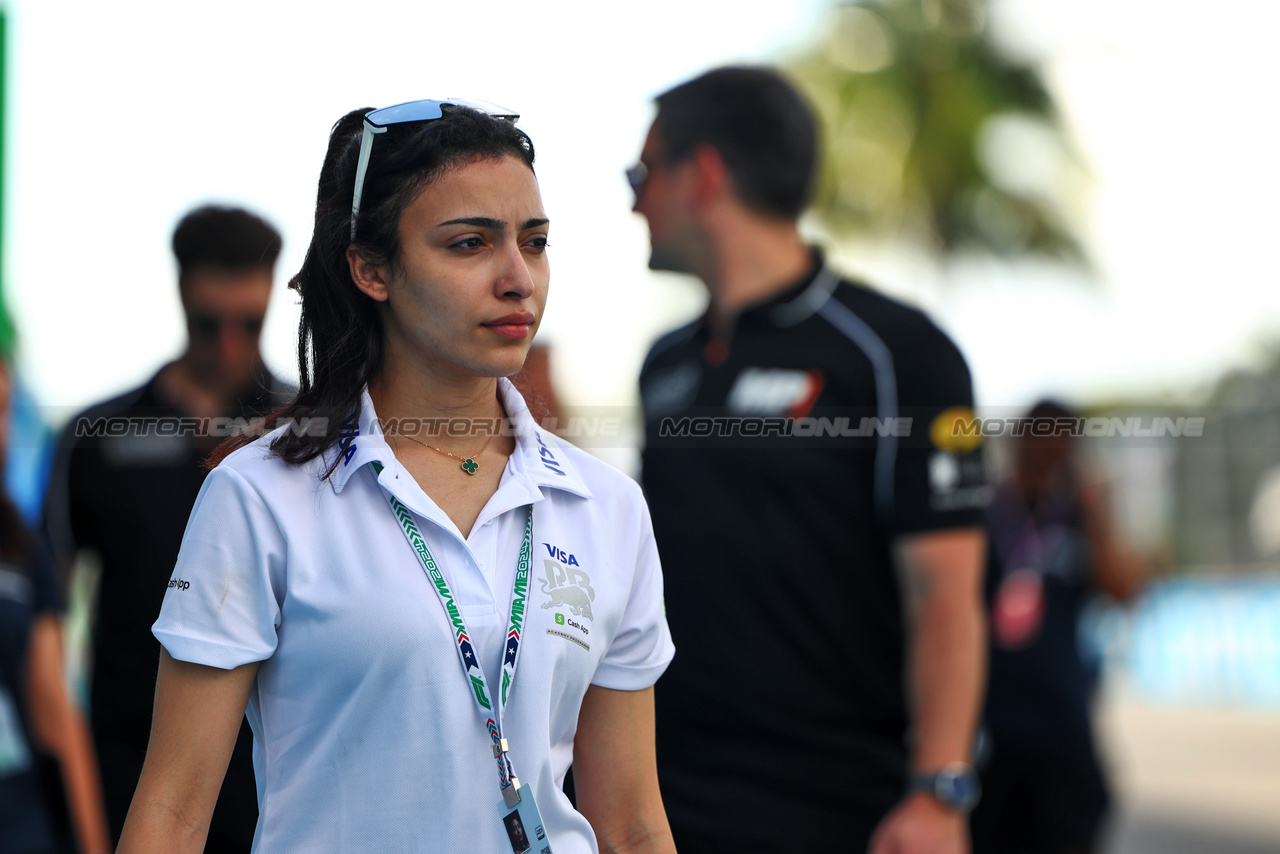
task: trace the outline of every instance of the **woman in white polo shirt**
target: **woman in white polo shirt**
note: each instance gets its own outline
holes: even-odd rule
[[[151,743],[119,852],[199,851],[242,713],[253,725],[260,813],[255,852],[367,851],[508,852],[673,851],[657,785],[653,754],[652,687],[674,652],[662,612],[660,571],[644,500],[634,482],[540,429],[507,378],[520,370],[543,313],[548,288],[547,220],[532,167],[533,147],[509,113],[488,105],[422,101],[344,116],[334,127],[319,184],[314,235],[302,269],[290,284],[301,293],[300,390],[276,431],[223,455],[197,499],[155,631],[163,646]],[[576,781],[577,811],[560,790],[571,761]]]

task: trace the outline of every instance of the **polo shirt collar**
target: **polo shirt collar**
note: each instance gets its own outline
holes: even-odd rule
[[[763,313],[767,312],[768,320],[774,325],[780,327],[794,326],[818,311],[831,296],[840,281],[839,277],[826,262],[823,252],[818,247],[812,247],[813,266],[808,274],[800,281],[758,308]]]
[[[801,278],[764,300],[746,307],[735,318],[730,329],[730,338],[737,330],[755,328],[784,328],[796,325],[815,313],[833,294],[840,282],[840,277],[826,262],[823,251],[819,247],[810,246],[811,266]],[[709,306],[694,329],[695,333],[705,338],[713,336],[711,324],[713,307]]]
[[[498,378],[498,387],[507,413],[513,424],[516,446],[510,460],[513,474],[527,478],[535,488],[545,487],[560,489],[588,499],[592,494],[575,463],[566,452],[566,444],[536,423],[523,397],[507,378]],[[343,426],[338,444],[326,451],[324,457],[326,467],[338,457],[337,465],[329,479],[335,493],[340,493],[355,472],[374,461],[386,468],[394,458],[394,453],[386,441],[366,386],[362,392],[359,413]]]
[[[516,449],[512,456],[517,472],[522,473],[539,486],[561,489],[589,499],[592,494],[585,482],[578,467],[567,452],[569,446],[549,431],[538,425],[529,410],[524,398],[507,378],[498,378],[499,389],[506,411],[514,426],[516,442]]]

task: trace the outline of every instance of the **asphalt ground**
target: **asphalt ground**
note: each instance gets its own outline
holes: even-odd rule
[[[1280,854],[1280,710],[1162,706],[1142,702],[1115,688],[1103,695],[1096,718],[1099,739],[1106,754],[1117,807],[1104,851],[1108,854]]]

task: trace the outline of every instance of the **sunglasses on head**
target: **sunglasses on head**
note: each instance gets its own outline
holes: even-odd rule
[[[443,117],[445,107],[466,107],[513,123],[519,119],[518,113],[488,102],[452,98],[443,100],[426,99],[399,104],[371,111],[364,117],[363,132],[354,185],[350,234],[352,242],[356,239],[358,217],[366,174],[375,136],[385,132],[392,125],[436,120]]]

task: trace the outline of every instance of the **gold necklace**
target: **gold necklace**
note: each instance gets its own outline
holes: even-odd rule
[[[461,457],[430,445],[412,436],[405,434],[397,434],[438,453],[460,461],[462,470],[469,475],[475,475],[478,470],[477,458],[487,449],[494,435],[492,432],[481,449],[473,455]]]

